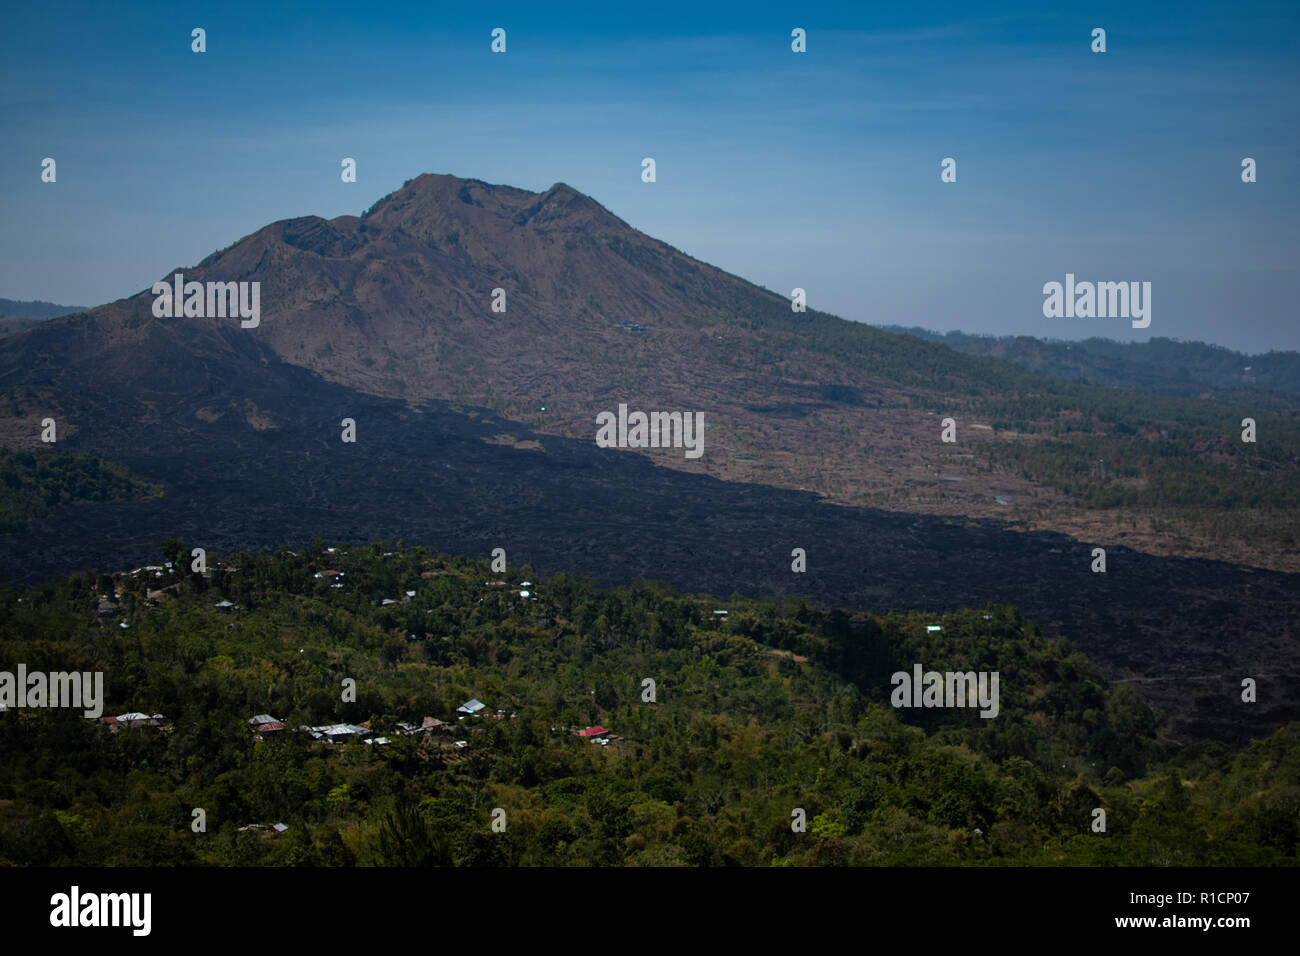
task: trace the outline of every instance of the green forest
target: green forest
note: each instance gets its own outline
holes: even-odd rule
[[[1079,651],[1005,605],[940,615],[873,615],[815,608],[797,599],[716,601],[647,582],[611,590],[562,574],[543,578],[527,566],[494,573],[487,562],[445,557],[396,543],[215,556],[196,572],[189,544],[165,541],[157,567],[116,575],[79,574],[38,588],[0,588],[0,668],[104,672],[105,714],[164,714],[163,725],[113,728],[74,709],[10,709],[0,714],[0,861],[7,865],[321,865],[480,866],[1295,865],[1300,824],[1300,724],[1239,747],[1207,742],[1175,750],[1159,742],[1160,722],[1130,685],[1109,686]],[[920,663],[926,670],[999,672],[1001,712],[989,720],[971,708],[894,709],[889,675]],[[319,741],[299,727],[362,722],[385,743]],[[256,736],[247,721],[265,713],[286,729]],[[610,732],[605,745],[576,735],[595,724]],[[471,698],[487,705],[474,717],[456,713]],[[412,734],[428,716],[449,726]],[[1093,831],[1098,809],[1105,810],[1105,832]]]
[[[37,453],[0,448],[0,535],[28,530],[32,521],[59,505],[81,502],[103,502],[159,494],[159,490],[133,477],[121,466],[91,455],[77,455],[43,450]]]

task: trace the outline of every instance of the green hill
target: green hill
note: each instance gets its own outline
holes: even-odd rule
[[[76,575],[38,590],[0,590],[0,641],[6,668],[104,671],[107,716],[133,710],[166,715],[165,726],[110,729],[74,710],[11,710],[0,717],[0,862],[24,865],[310,864],[485,865],[1295,864],[1300,742],[1295,724],[1235,752],[1218,744],[1170,753],[1156,742],[1158,722],[1129,685],[1110,688],[1079,652],[1005,606],[934,617],[820,611],[798,600],[717,602],[648,583],[605,591],[563,574],[541,580],[527,567],[497,574],[481,563],[383,544],[208,558],[208,574],[193,573],[188,546],[171,540],[162,549],[173,568],[112,576]],[[1000,713],[989,720],[970,709],[897,710],[890,705],[891,673],[925,670],[1000,672]],[[359,722],[389,743],[330,743],[297,728]],[[256,740],[246,720],[271,714],[287,727]],[[594,724],[615,735],[603,746],[574,733]],[[449,730],[407,735],[426,716],[447,722]],[[487,706],[463,720],[456,708],[473,697]],[[1095,808],[1106,810],[1106,832],[1091,832]],[[204,809],[207,832],[192,831],[195,807]],[[343,701],[346,678],[355,681],[355,701]],[[791,829],[798,810],[807,820],[805,833]],[[99,602],[121,592],[106,616]],[[239,829],[281,823],[287,831]]]

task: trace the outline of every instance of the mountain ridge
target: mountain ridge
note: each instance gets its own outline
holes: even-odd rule
[[[1276,350],[1251,354],[1204,342],[1155,337],[1145,342],[1124,342],[1097,337],[1078,340],[1065,340],[1027,336],[991,336],[957,332],[939,333],[921,327],[881,326],[884,331],[910,335],[949,346],[970,355],[991,356],[1011,361],[1023,367],[1071,380],[1086,380],[1105,385],[1190,395],[1205,394],[1207,387],[1241,392],[1271,389],[1300,394],[1300,353],[1293,350]]]
[[[0,317],[6,318],[35,319],[48,319],[86,311],[84,306],[66,306],[40,300],[29,300],[29,301],[0,298]]]
[[[449,552],[484,555],[499,546],[551,570],[584,573],[612,584],[653,576],[688,592],[802,595],[829,606],[885,610],[1015,603],[1076,641],[1111,679],[1145,681],[1142,692],[1174,716],[1177,736],[1224,736],[1269,729],[1295,714],[1284,692],[1261,682],[1271,704],[1245,714],[1225,705],[1238,672],[1280,682],[1296,671],[1296,575],[1243,564],[1231,541],[1276,541],[1285,556],[1295,473],[1283,412],[1258,415],[1267,440],[1249,457],[1230,442],[1240,407],[1077,385],[818,313],[794,314],[787,300],[639,234],[557,185],[543,194],[433,177],[380,201],[369,216],[280,220],[183,271],[190,281],[261,281],[262,323],[246,329],[234,318],[154,318],[150,291],[0,339],[0,444],[46,454],[79,453],[118,463],[162,496],[56,504],[24,533],[0,536],[0,578],[28,582],[90,566],[113,570],[145,562],[162,539],[179,537],[216,551],[263,550],[320,534],[339,541],[407,538]],[[1129,530],[1122,509],[1045,510],[1065,495],[1031,477],[1063,468],[1067,482],[1103,452],[1102,492],[1182,494],[1206,501],[1210,467],[1261,497],[1254,511],[1227,510],[1229,544],[1203,550],[1163,528]],[[595,415],[625,402],[636,408],[706,412],[706,452],[698,462],[673,449],[607,450],[595,446]],[[1110,573],[1090,573],[1093,545],[1108,549]],[[46,417],[58,420],[57,453],[39,440]],[[946,416],[960,421],[958,443],[939,437]],[[506,289],[507,313],[491,311],[492,289]],[[808,572],[791,571],[793,548],[806,549]],[[340,442],[343,419],[355,422],[357,442]],[[1000,465],[1008,452],[1041,456]],[[1173,542],[1162,557],[1151,542]]]
[[[793,312],[789,300],[634,230],[598,202],[561,181],[541,193],[447,175],[423,174],[378,200],[362,216],[299,217],[273,222],[181,271],[190,281],[260,281],[263,319],[257,328],[235,330],[282,360],[355,390],[415,404],[433,400],[488,407],[543,434],[591,438],[597,414],[618,407],[707,412],[709,452],[698,461],[644,451],[664,466],[732,481],[809,489],[839,504],[1016,520],[1024,529],[1063,529],[1078,537],[1184,556],[1211,551],[1248,563],[1300,571],[1294,540],[1299,531],[1281,475],[1300,470],[1300,403],[1235,391],[1214,404],[1183,396],[1164,397],[1158,406],[1097,386],[1075,383],[818,312]],[[134,295],[18,334],[0,354],[0,386],[12,385],[68,343],[62,325],[81,327],[79,354],[128,382],[154,373],[132,367],[157,332],[158,347],[179,362],[178,349],[230,349],[229,319],[154,319],[148,289]],[[1262,534],[1235,532],[1218,517],[1185,504],[1158,523],[1141,510],[1133,480],[1171,485],[1143,494],[1152,501],[1175,501],[1190,462],[1177,460],[1183,447],[1214,450],[1222,470],[1215,482],[1260,505]],[[1080,488],[1069,462],[1081,456],[1134,463],[1128,475],[1106,476]],[[1223,442],[1248,415],[1270,439],[1256,457]],[[7,423],[0,412],[0,437],[31,442],[37,419]],[[957,444],[939,442],[939,422],[947,416],[962,424]],[[1148,419],[1138,446],[1126,437],[1136,416]],[[222,327],[221,342],[207,340],[200,327]],[[1144,464],[1154,447],[1163,460]],[[1112,502],[1102,511],[1088,501]]]

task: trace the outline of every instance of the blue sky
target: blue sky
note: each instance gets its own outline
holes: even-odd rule
[[[88,4],[13,5],[0,19],[0,296],[91,305],[128,295],[279,218],[357,214],[420,172],[444,172],[537,190],[566,181],[644,232],[782,294],[803,286],[810,306],[864,322],[1048,337],[1197,338],[1251,351],[1300,347],[1300,97],[1300,5],[1292,3],[1090,4],[1048,10],[1043,4],[480,4]],[[1139,332],[1122,319],[1044,319],[1042,285],[1069,272],[1081,279],[1152,281],[1152,326]],[[40,182],[40,161],[50,155],[58,161],[58,183]],[[358,183],[340,182],[339,161],[357,158]],[[207,29],[208,53],[190,52],[190,29]],[[808,30],[808,53],[791,53],[790,30]],[[1256,158],[1259,182],[1242,184],[1239,162]],[[507,29],[507,54],[490,53],[490,31]],[[942,158],[958,161],[958,182],[940,183]],[[1107,29],[1107,53],[1090,52],[1093,27]],[[658,182],[640,182],[644,156],[656,158]]]

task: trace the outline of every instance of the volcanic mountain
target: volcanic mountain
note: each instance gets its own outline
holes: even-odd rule
[[[0,339],[0,445],[41,450],[42,421],[56,420],[59,449],[122,463],[162,496],[53,505],[26,532],[0,536],[0,574],[12,581],[143,563],[168,536],[215,551],[260,549],[310,540],[399,539],[467,555],[506,547],[511,560],[618,582],[653,576],[690,591],[799,595],[821,603],[878,610],[1015,603],[1079,643],[1111,678],[1134,680],[1176,719],[1175,734],[1230,736],[1270,727],[1298,712],[1281,690],[1300,666],[1294,629],[1300,594],[1295,575],[1188,556],[1197,542],[1128,526],[1125,516],[1072,507],[1067,492],[989,457],[1000,446],[1038,450],[1057,440],[1061,420],[1102,432],[1131,411],[1127,394],[1060,382],[1010,365],[811,311],[639,233],[588,197],[561,183],[541,193],[432,174],[412,180],[359,217],[279,221],[182,271],[187,282],[260,282],[261,322],[253,329],[227,318],[155,318],[150,291]],[[698,461],[668,447],[631,451],[595,448],[595,416],[624,404],[639,410],[704,412],[706,450]],[[1153,447],[1185,418],[1210,433],[1242,411],[1179,399],[1146,424]],[[1233,703],[1242,676],[1259,678],[1262,704],[1248,711]],[[1277,432],[1293,427],[1285,408],[1257,416]],[[1076,534],[1021,533],[996,517]],[[1108,548],[1108,573],[1090,571],[1094,544]],[[792,549],[807,550],[808,571],[791,571]],[[354,420],[357,442],[340,441],[343,419]],[[941,440],[945,417],[954,418],[958,441]]]
[[[586,196],[561,183],[540,194],[443,175],[422,175],[377,203],[361,217],[303,218],[274,223],[184,271],[187,281],[260,281],[263,320],[244,334],[285,361],[355,390],[416,404],[432,399],[487,407],[548,434],[590,438],[597,414],[625,402],[631,409],[704,411],[710,452],[698,461],[655,451],[657,464],[733,480],[815,491],[833,502],[934,514],[988,516],[1157,553],[1193,556],[1211,553],[1263,566],[1300,571],[1294,543],[1259,531],[1279,524],[1300,531],[1276,486],[1249,533],[1209,535],[1194,508],[1167,515],[1162,529],[1138,508],[1122,513],[1088,509],[1064,468],[1025,467],[1009,447],[1076,428],[1079,434],[1133,430],[1133,408],[1119,408],[1105,390],[1078,386],[817,312],[793,312],[789,300],[699,261],[637,231]],[[120,346],[141,357],[139,334],[165,337],[151,316],[152,294],[146,292],[96,309],[79,335],[98,363]],[[1200,441],[1214,442],[1246,414],[1261,417],[1257,403],[1212,414]],[[1272,435],[1300,436],[1299,404],[1267,410]],[[1186,409],[1137,423],[1158,439]],[[940,442],[942,416],[961,425],[958,443]],[[1295,470],[1294,445],[1272,445],[1284,458],[1269,463]],[[184,320],[186,330],[206,320]]]

